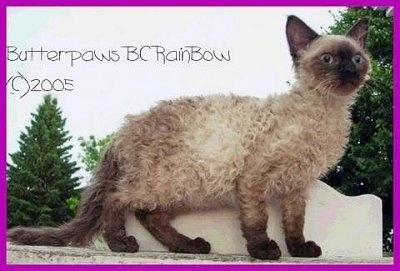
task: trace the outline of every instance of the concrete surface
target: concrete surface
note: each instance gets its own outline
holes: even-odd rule
[[[225,264],[229,263],[236,264],[250,263],[285,264],[370,264],[393,264],[393,258],[347,257],[324,257],[313,259],[287,257],[283,257],[278,261],[264,261],[256,260],[246,255],[226,255],[212,253],[207,255],[180,254],[164,252],[139,252],[130,254],[128,253],[114,253],[109,251],[90,248],[56,247],[22,246],[7,244],[7,264],[83,264],[87,263],[96,264]]]

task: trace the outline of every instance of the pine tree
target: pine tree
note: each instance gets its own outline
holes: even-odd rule
[[[42,104],[38,107],[37,112],[31,114],[32,118],[30,126],[26,128],[26,132],[21,133],[19,141],[20,150],[10,155],[12,163],[7,165],[7,186],[8,228],[19,225],[26,226],[54,226],[71,219],[73,212],[68,205],[69,201],[77,196],[75,189],[78,185],[79,178],[72,175],[79,169],[75,162],[70,162],[71,156],[69,152],[73,146],[68,144],[71,137],[64,128],[66,119],[62,118],[61,109],[57,107],[57,100],[49,95],[46,95]]]

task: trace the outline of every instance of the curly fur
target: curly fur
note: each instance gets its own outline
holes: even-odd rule
[[[102,223],[101,219],[103,211],[103,204],[106,195],[115,190],[115,186],[118,174],[118,168],[114,158],[112,146],[109,146],[105,152],[97,168],[93,173],[92,181],[82,194],[81,204],[77,215],[72,221],[57,228],[41,227],[43,228],[27,228],[17,227],[7,231],[7,235],[8,239],[18,244],[35,245],[40,245],[63,246],[67,245],[80,246],[86,246],[92,241],[92,237],[100,231],[102,227]]]
[[[283,225],[289,250],[293,256],[314,257],[321,255],[321,249],[312,241],[306,242],[303,235],[304,216],[307,188],[340,160],[345,150],[351,124],[349,109],[358,90],[365,82],[370,68],[368,57],[359,42],[366,24],[363,20],[355,29],[358,36],[319,36],[296,17],[290,16],[288,20],[287,33],[297,75],[297,82],[289,93],[261,99],[246,97],[216,95],[204,97],[181,98],[176,100],[163,101],[143,114],[127,116],[124,124],[114,137],[94,176],[96,180],[87,190],[80,213],[73,221],[57,229],[13,229],[7,234],[10,240],[23,244],[76,245],[85,245],[95,233],[102,229],[110,248],[115,251],[137,251],[138,246],[133,236],[126,237],[124,225],[126,210],[135,210],[139,220],[158,239],[173,251],[196,253],[209,253],[209,243],[200,238],[192,240],[176,232],[168,222],[175,210],[183,208],[202,208],[227,204],[237,201],[240,207],[243,233],[248,242],[249,253],[255,257],[265,259],[277,259],[281,253],[276,243],[268,238],[266,231],[268,216],[265,210],[266,199],[272,196],[280,198],[283,212]],[[360,54],[365,61],[359,65],[356,72],[344,70],[339,77],[337,70],[342,67],[331,67],[322,63],[320,55],[327,52],[341,56]],[[352,75],[350,83],[341,81]]]

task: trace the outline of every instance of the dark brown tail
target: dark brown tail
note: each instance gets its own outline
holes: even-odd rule
[[[86,246],[92,241],[94,236],[102,229],[102,216],[103,204],[107,194],[115,188],[118,172],[118,167],[115,155],[114,156],[113,148],[110,143],[110,147],[105,152],[97,168],[94,173],[91,184],[85,189],[82,196],[81,203],[77,216],[71,221],[57,228],[44,227],[36,228],[32,228],[18,227],[8,230],[7,235],[8,241],[18,244],[29,245],[37,245],[42,246],[46,245],[53,246],[64,246],[68,245],[77,246]]]

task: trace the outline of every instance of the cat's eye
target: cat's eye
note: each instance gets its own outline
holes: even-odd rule
[[[320,59],[325,63],[327,64],[331,64],[333,61],[333,56],[331,54],[327,53],[323,54],[322,54]]]
[[[358,54],[357,54],[355,55],[354,55],[352,59],[353,63],[358,64],[362,63],[363,62],[363,58]]]

